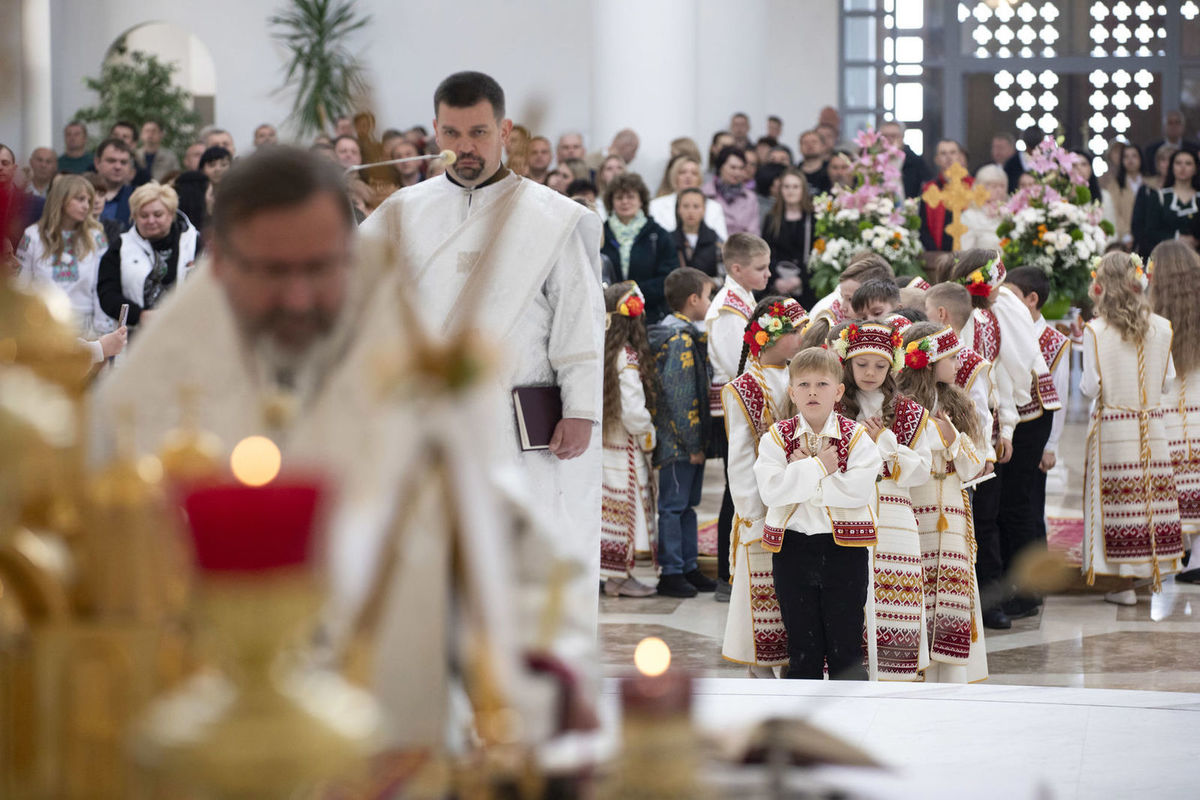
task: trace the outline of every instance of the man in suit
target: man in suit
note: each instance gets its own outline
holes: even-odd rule
[[[1183,113],[1179,110],[1172,110],[1165,113],[1162,131],[1164,135],[1160,139],[1152,142],[1145,147],[1143,162],[1143,175],[1154,175],[1155,155],[1160,146],[1169,145],[1176,149],[1186,149],[1195,152],[1200,149],[1200,142],[1185,137],[1185,119]]]

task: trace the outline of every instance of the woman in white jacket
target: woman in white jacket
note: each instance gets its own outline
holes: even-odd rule
[[[122,304],[129,304],[128,324],[134,328],[142,322],[171,287],[182,282],[193,267],[199,248],[199,234],[186,216],[178,212],[178,196],[173,188],[151,181],[136,189],[130,197],[132,227],[112,243],[100,263],[96,291],[95,326],[101,332],[115,329]]]
[[[45,283],[53,283],[67,295],[81,335],[89,339],[93,327],[94,299],[99,265],[106,246],[103,230],[92,212],[95,193],[89,181],[80,176],[64,175],[55,180],[50,188],[41,220],[26,229],[17,251],[19,265],[18,283],[26,288]],[[103,332],[115,329],[115,324]]]

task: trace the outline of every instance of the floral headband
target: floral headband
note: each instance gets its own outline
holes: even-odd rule
[[[958,283],[965,285],[969,293],[974,296],[988,297],[994,289],[1003,283],[1006,273],[1001,254],[997,252],[995,256],[982,267],[974,271],[965,277],[957,279]]]
[[[859,355],[872,354],[880,356],[889,361],[894,375],[904,366],[904,355],[902,334],[889,325],[878,323],[852,323],[842,330],[838,338],[833,344],[833,348],[843,363]]]
[[[1144,266],[1141,257],[1136,253],[1130,253],[1129,257],[1134,269],[1134,278],[1144,292],[1148,289],[1149,284],[1149,280],[1153,273],[1154,265],[1152,259],[1148,266]],[[1093,257],[1091,275],[1092,280],[1096,281],[1096,272],[1103,257],[1098,255]]]
[[[645,298],[637,284],[633,283],[631,287],[620,299],[617,303],[614,311],[608,313],[631,318],[641,316],[645,310]]]
[[[744,335],[744,342],[748,345],[750,354],[757,357],[763,349],[772,345],[782,336],[792,332],[802,330],[807,319],[807,314],[801,305],[792,299],[772,304],[766,312],[751,322]]]
[[[958,353],[964,347],[953,330],[948,326],[939,331],[911,342],[904,349],[904,364],[906,368],[917,370],[923,369],[945,358]]]

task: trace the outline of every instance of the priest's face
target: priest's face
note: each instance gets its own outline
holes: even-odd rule
[[[446,169],[462,185],[475,186],[491,177],[500,167],[503,153],[512,129],[512,121],[508,119],[498,120],[490,102],[482,100],[471,107],[456,108],[443,103],[439,105],[434,125],[438,147],[444,150],[452,150],[456,156],[456,162]]]
[[[350,272],[352,233],[346,222],[345,212],[340,206],[346,200],[323,191],[296,205],[259,211],[232,228],[226,241],[217,236],[212,246],[213,274],[222,285],[242,330],[255,342],[266,336],[284,351],[300,354],[331,332],[344,301]]]

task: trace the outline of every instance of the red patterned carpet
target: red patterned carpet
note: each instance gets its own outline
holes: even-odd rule
[[[1084,519],[1075,517],[1047,517],[1047,542],[1049,550],[1063,553],[1068,563],[1075,565],[1082,565],[1081,547],[1084,531]]]
[[[717,532],[718,522],[716,518],[706,521],[702,519],[699,521],[698,538],[698,551],[700,555],[715,556],[717,553]]]

